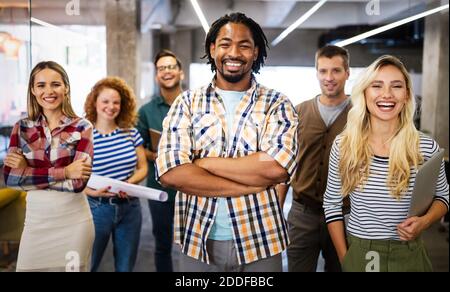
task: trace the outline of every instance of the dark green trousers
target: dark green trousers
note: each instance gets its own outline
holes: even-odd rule
[[[414,240],[406,242],[394,240],[371,240],[363,239],[348,235],[348,250],[342,263],[343,271],[348,272],[432,272],[432,267],[423,242],[420,237]]]

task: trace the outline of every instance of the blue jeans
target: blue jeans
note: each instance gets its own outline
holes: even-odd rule
[[[141,208],[139,199],[133,197],[130,201],[116,198],[96,198],[88,197],[95,227],[95,239],[93,247],[91,269],[92,272],[97,271],[111,235],[113,242],[113,250],[115,262],[115,272],[132,272],[136,259],[138,250],[142,221]]]
[[[155,264],[157,272],[173,272],[172,258],[171,256],[173,240],[174,201],[163,202],[148,200],[153,226],[153,234],[155,238]]]

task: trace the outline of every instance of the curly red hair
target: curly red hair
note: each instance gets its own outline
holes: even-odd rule
[[[121,109],[119,114],[115,121],[120,128],[131,128],[135,126],[137,122],[136,99],[134,92],[130,86],[122,79],[118,77],[107,77],[97,82],[91,90],[87,97],[84,107],[87,119],[95,125],[97,118],[96,105],[97,99],[102,90],[106,88],[110,88],[115,90],[119,93],[121,100]]]

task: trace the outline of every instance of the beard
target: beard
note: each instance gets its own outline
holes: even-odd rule
[[[326,87],[323,87],[322,89],[322,93],[323,95],[328,97],[329,98],[338,98],[344,90],[343,86],[342,88],[339,87],[332,91],[327,91]]]
[[[341,91],[337,92],[326,93],[324,94],[326,97],[331,99],[338,98],[340,95]]]
[[[233,75],[229,74],[222,74],[223,77],[227,82],[232,83],[237,83],[243,79],[244,77],[244,73],[240,73],[240,74]]]
[[[223,67],[221,68],[217,68],[218,73],[228,82],[231,83],[237,83],[241,81],[252,69],[251,67],[248,71],[237,72],[232,74],[226,73],[224,72]]]
[[[217,67],[216,66],[217,73],[221,73],[220,74],[227,82],[232,83],[237,83],[244,79],[247,74],[253,69],[251,67],[247,70],[245,70],[245,66],[247,65],[246,61],[239,58],[225,58],[221,63],[221,68]],[[229,61],[241,63],[244,68],[244,71],[232,73],[228,73],[224,72],[225,63]]]

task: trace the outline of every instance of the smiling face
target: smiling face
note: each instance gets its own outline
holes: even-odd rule
[[[119,93],[115,90],[111,88],[104,88],[99,94],[97,98],[96,104],[97,118],[97,124],[100,120],[108,122],[115,122],[115,119],[119,116],[121,108],[121,98]]]
[[[250,29],[246,25],[239,23],[227,23],[220,29],[215,42],[210,45],[210,54],[214,60],[217,72],[216,77],[217,86],[222,89],[227,90],[241,90],[250,84],[253,62],[257,59],[258,53],[258,49],[255,45]]]
[[[47,115],[53,113],[62,113],[62,104],[66,94],[67,94],[68,90],[61,76],[58,72],[48,68],[46,68],[36,73],[31,91],[35,98],[37,102],[42,108],[44,115]]]
[[[321,90],[323,96],[330,99],[335,98],[341,97],[343,94],[345,97],[344,89],[346,81],[349,76],[349,71],[345,67],[343,58],[340,56],[334,56],[331,58],[325,57],[321,57],[317,59],[317,77],[319,81]]]
[[[177,64],[177,60],[173,57],[169,56],[166,56],[159,59],[156,64],[156,74],[155,79],[159,86],[163,89],[169,90],[174,89],[181,86],[181,82],[184,78],[184,74]]]
[[[401,112],[408,100],[408,91],[404,75],[398,68],[392,65],[386,65],[379,69],[374,79],[367,89],[364,91],[367,108],[370,113],[371,120],[372,122],[379,121],[397,122]]]

